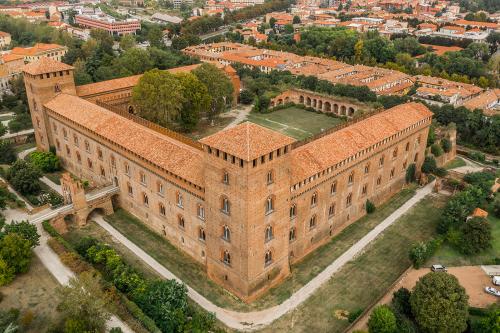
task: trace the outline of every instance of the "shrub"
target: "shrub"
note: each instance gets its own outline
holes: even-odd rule
[[[366,203],[365,208],[366,206],[366,212],[369,214],[373,213],[376,209],[375,205],[369,200],[367,200]]]
[[[431,152],[435,157],[439,157],[439,156],[443,155],[443,150],[440,145],[436,144],[433,144],[431,147]]]
[[[370,316],[368,323],[369,333],[394,333],[396,330],[396,318],[394,314],[390,308],[386,305],[380,305],[375,308]]]
[[[122,304],[124,304],[127,309],[132,315],[135,318],[150,332],[157,333],[161,333],[160,329],[158,328],[153,320],[145,314],[143,312],[136,303],[130,301],[127,297],[122,295],[121,298]]]
[[[353,323],[363,312],[363,311],[364,310],[359,308],[349,313],[348,317],[348,321],[349,323]]]
[[[91,268],[86,262],[82,261],[78,255],[76,253],[72,252],[65,252],[59,255],[59,256],[62,263],[68,267],[72,271],[78,274],[82,273],[86,271],[89,271]]]
[[[406,175],[405,178],[407,183],[415,182],[416,178],[415,176],[416,174],[416,165],[413,163],[409,165],[406,171]]]
[[[485,154],[479,152],[473,151],[474,152],[470,152],[467,154],[470,159],[474,160],[481,162],[484,162],[485,160]]]
[[[445,177],[447,174],[448,173],[446,169],[442,168],[437,168],[434,170],[434,174],[439,177]]]
[[[21,325],[25,328],[29,327],[33,321],[34,317],[34,315],[32,311],[28,310],[24,312],[20,319]]]
[[[409,257],[413,264],[416,269],[422,267],[428,259],[432,257],[442,243],[442,238],[435,238],[437,239],[432,239],[426,242],[421,242],[413,245],[410,249],[409,253]]]
[[[422,172],[427,173],[432,173],[436,170],[437,166],[434,157],[430,156],[426,156],[423,163],[421,170]]]
[[[0,140],[0,164],[9,164],[13,163],[16,159],[16,154],[14,149],[13,144],[6,140]]]
[[[392,306],[396,313],[402,314],[406,316],[411,317],[411,306],[410,302],[411,292],[407,289],[403,287],[402,287],[397,290],[397,291],[393,293],[392,304]]]
[[[123,333],[122,329],[119,327],[115,327],[113,328],[108,332],[111,333]]]
[[[3,286],[8,284],[13,281],[13,280],[15,276],[15,272],[14,268],[9,265],[6,261],[1,258],[0,259],[0,286]]]
[[[440,144],[441,142],[441,146],[444,152],[447,153],[451,151],[452,147],[451,141],[449,139],[445,138],[442,138]]]
[[[461,230],[462,235],[459,250],[463,253],[468,255],[472,255],[477,254],[491,247],[492,235],[490,222],[483,218],[476,217],[471,219],[462,225]]]
[[[68,250],[73,251],[73,248],[57,231],[50,223],[48,220],[42,222],[42,225],[44,229],[50,236],[54,238],[63,246]]]
[[[22,160],[17,160],[8,171],[7,176],[8,180],[15,189],[24,195],[29,195],[38,194],[41,188],[40,184],[39,179],[42,175],[39,169],[28,163]]]
[[[56,155],[51,152],[36,151],[31,153],[28,157],[28,161],[38,168],[44,172],[51,172],[60,171],[61,167],[59,159]]]

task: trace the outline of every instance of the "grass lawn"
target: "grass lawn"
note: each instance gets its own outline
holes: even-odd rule
[[[4,115],[0,114],[0,122],[7,121],[9,121],[13,119],[15,117],[12,115]]]
[[[25,144],[18,145],[14,147],[16,154],[17,154],[25,150],[36,147],[36,143],[34,142],[29,142],[27,143],[23,143]]]
[[[388,287],[411,265],[408,256],[408,250],[414,242],[428,239],[434,235],[436,226],[440,217],[440,211],[446,198],[438,197],[427,197],[420,202],[368,246],[365,252],[352,261],[348,263],[306,301],[296,309],[282,317],[269,326],[259,332],[341,332],[350,324],[345,320],[336,319],[335,310],[343,310],[352,311],[365,308],[386,292]]]
[[[254,309],[260,309],[281,303],[294,292],[318,274],[329,264],[341,255],[352,245],[413,196],[415,188],[410,188],[402,191],[391,199],[388,203],[378,208],[375,213],[364,217],[347,228],[329,242],[301,261],[291,267],[292,273],[290,277],[277,287],[272,289],[261,298],[250,305],[246,304],[211,281],[207,278],[205,268],[178,250],[161,236],[151,231],[137,219],[123,210],[118,210],[114,215],[105,218],[113,226],[188,284],[216,304],[223,307],[244,311]],[[91,232],[95,236],[115,246],[107,233],[102,229],[99,233],[99,228],[86,227],[80,232],[84,233]],[[116,249],[133,261],[138,260],[134,255],[120,247]],[[77,238],[83,235],[79,234]]]
[[[464,255],[448,244],[444,244],[429,261],[429,263],[439,263],[448,266],[456,266],[473,265],[490,264],[494,258],[500,258],[500,219],[494,216],[492,206],[491,204],[488,210],[489,214],[488,219],[492,227],[492,248],[477,255]],[[497,193],[497,200],[499,200],[500,195]]]
[[[466,164],[464,160],[458,157],[455,158],[455,159],[447,163],[444,167],[447,171],[448,170],[460,167],[467,165]]]
[[[304,139],[343,122],[340,118],[331,117],[324,114],[307,111],[294,107],[279,110],[269,113],[259,113],[253,112],[248,115],[247,120],[289,136],[299,140]]]
[[[6,286],[0,287],[0,292],[5,296],[0,303],[0,309],[4,311],[12,308],[16,308],[20,310],[20,318],[30,312],[33,314],[33,319],[30,325],[18,328],[20,332],[31,332],[35,333],[47,331],[51,324],[58,321],[60,316],[56,309],[58,303],[56,295],[56,289],[59,285],[55,279],[39,260],[35,255],[32,264],[28,273],[17,276],[13,282]]]
[[[61,185],[60,179],[62,175],[65,171],[63,169],[62,171],[58,171],[51,173],[46,173],[45,176],[50,180],[56,184],[59,185]]]

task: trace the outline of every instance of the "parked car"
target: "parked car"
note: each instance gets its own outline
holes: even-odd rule
[[[436,264],[431,266],[431,271],[436,272],[447,272],[447,268],[445,266],[438,264]]]
[[[500,297],[500,291],[492,287],[485,287],[485,292],[492,295],[499,297]]]
[[[493,276],[492,279],[492,283],[495,285],[500,286],[500,276]]]

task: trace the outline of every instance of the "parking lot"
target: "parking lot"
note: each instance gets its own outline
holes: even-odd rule
[[[500,290],[500,286],[494,286],[491,281],[491,279],[483,270],[480,266],[462,266],[460,267],[452,267],[448,268],[448,273],[452,274],[457,277],[461,285],[465,288],[466,292],[469,296],[469,304],[470,306],[483,308],[495,302],[500,302],[500,298],[488,294],[483,290],[487,286],[495,287]],[[417,270],[411,270],[405,275],[401,279],[381,300],[378,304],[386,304],[391,302],[393,293],[397,290],[402,287],[412,290],[419,278],[431,271],[429,268],[424,268]],[[366,329],[367,322],[369,318],[369,313],[358,321],[353,330],[357,330]]]

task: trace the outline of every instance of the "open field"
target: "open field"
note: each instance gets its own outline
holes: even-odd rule
[[[299,263],[291,267],[292,275],[279,286],[271,290],[261,298],[249,305],[244,303],[207,278],[205,268],[178,250],[162,237],[151,231],[138,220],[123,210],[119,210],[113,215],[105,218],[109,223],[179,277],[210,300],[222,307],[245,311],[253,309],[260,309],[281,303],[294,292],[318,274],[328,265],[337,258],[362,237],[413,196],[414,187],[404,190],[395,196],[386,204],[378,208],[375,213],[364,217],[347,228],[329,242]],[[84,235],[89,234],[110,244],[114,247],[134,264],[138,261],[137,257],[129,251],[113,241],[107,232],[92,223],[84,228],[72,231],[68,236],[72,242]],[[146,273],[150,274],[151,270],[147,268]]]
[[[319,133],[336,125],[344,121],[339,118],[330,117],[324,114],[307,111],[296,107],[292,107],[275,111],[268,113],[259,113],[253,112],[248,115],[247,120],[289,136],[299,140],[304,139],[313,135]]]
[[[410,265],[408,251],[412,244],[419,241],[428,239],[434,235],[436,226],[440,217],[440,209],[444,205],[445,197],[432,196],[424,199],[385,231],[382,235],[367,247],[365,252],[354,260],[346,264],[339,272],[293,312],[287,314],[260,332],[342,332],[349,324],[347,320],[336,319],[335,310],[342,310],[353,311],[366,308],[386,291]]]
[[[38,258],[34,255],[32,264],[28,273],[18,276],[13,282],[6,286],[0,287],[0,292],[4,295],[4,299],[0,303],[0,311],[8,310],[11,308],[16,308],[20,310],[20,319],[30,311],[33,315],[33,319],[30,325],[26,327],[21,327],[21,332],[34,332],[32,333],[46,332],[52,323],[57,322],[59,315],[56,309],[58,303],[56,296],[56,289],[59,285],[55,279],[43,265]]]

